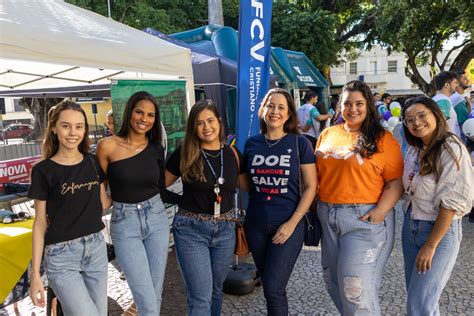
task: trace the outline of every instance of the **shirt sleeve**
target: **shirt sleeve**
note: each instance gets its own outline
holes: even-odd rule
[[[382,150],[384,165],[383,169],[382,176],[384,180],[388,181],[396,179],[401,178],[403,174],[403,159],[400,146],[390,132],[386,132],[381,142]]]
[[[450,210],[454,210],[458,216],[463,216],[471,210],[473,195],[473,171],[468,153],[458,142],[449,142],[450,145],[456,157],[458,157],[459,167],[453,157],[445,150],[442,155],[441,162],[442,170],[436,187],[435,204]]]
[[[437,101],[436,101],[439,107],[447,120],[448,119],[450,118],[450,112],[451,106],[449,102],[450,101],[444,100],[446,99],[442,99]]]
[[[310,164],[315,163],[315,157],[314,153],[312,149],[312,146],[308,139],[300,135],[298,135],[298,143],[300,155],[300,164]]]
[[[94,165],[98,174],[100,183],[104,182],[107,179],[107,175],[106,174],[101,167],[98,159],[96,155],[91,154],[91,156],[93,160]]]
[[[310,116],[312,119],[316,119],[319,115],[321,115],[317,108],[315,107],[313,107],[310,111]]]
[[[180,158],[181,146],[178,146],[170,156],[167,161],[166,164],[166,169],[174,175],[178,177],[182,176],[181,175],[180,166]]]
[[[29,190],[28,197],[32,199],[42,200],[43,201],[47,200],[48,195],[49,191],[49,185],[47,180],[45,176],[41,171],[38,166],[34,166],[32,170],[31,177],[31,185]]]
[[[464,101],[460,101],[454,108],[454,109],[457,115],[457,119],[460,126],[468,119],[469,114],[467,108],[466,102]]]

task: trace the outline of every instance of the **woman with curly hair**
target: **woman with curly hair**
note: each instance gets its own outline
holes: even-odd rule
[[[403,170],[403,161],[399,145],[392,135],[381,126],[370,88],[364,82],[352,81],[345,85],[342,92],[341,107],[343,123],[324,130],[318,140],[316,148],[316,160],[319,189],[318,215],[322,225],[322,258],[323,276],[328,291],[339,312],[344,315],[366,314],[381,315],[378,296],[384,266],[393,248],[394,234],[394,214],[392,210],[402,193],[401,177]]]

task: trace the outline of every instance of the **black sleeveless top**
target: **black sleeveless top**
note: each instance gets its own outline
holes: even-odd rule
[[[112,199],[117,202],[126,203],[138,203],[149,199],[164,190],[164,149],[159,145],[155,145],[149,143],[145,149],[139,153],[129,158],[119,160],[109,163],[107,172],[110,186]]]

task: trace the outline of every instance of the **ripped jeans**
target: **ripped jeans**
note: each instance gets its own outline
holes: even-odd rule
[[[373,204],[335,204],[320,202],[318,206],[318,213],[322,226],[322,257],[323,277],[328,291],[334,303],[342,315],[381,315],[378,296],[384,267],[393,248],[394,234],[394,211],[389,212],[384,221],[379,224],[375,224],[359,219],[377,205]]]

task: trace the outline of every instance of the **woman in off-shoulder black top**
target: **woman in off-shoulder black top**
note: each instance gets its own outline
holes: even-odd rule
[[[140,315],[159,315],[160,311],[162,287],[166,266],[169,242],[169,227],[167,213],[163,203],[164,198],[168,197],[164,188],[164,151],[161,145],[161,127],[157,102],[152,95],[146,92],[138,92],[131,96],[126,105],[122,127],[116,136],[109,137],[100,141],[97,148],[97,154],[102,168],[107,171],[113,203],[113,210],[111,220],[111,235],[117,258],[124,272]]]

